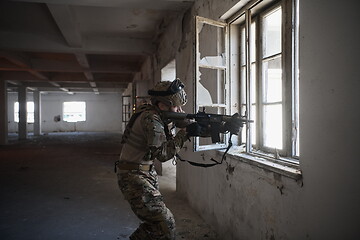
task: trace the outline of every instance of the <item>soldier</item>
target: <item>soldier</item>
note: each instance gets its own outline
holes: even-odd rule
[[[199,136],[200,132],[200,126],[196,123],[192,123],[188,126],[180,129],[174,137],[169,133],[168,124],[162,117],[162,111],[183,112],[181,107],[185,105],[187,101],[186,93],[182,82],[178,78],[172,82],[166,81],[156,84],[154,88],[148,92],[151,97],[151,101],[152,105],[144,105],[135,113],[134,113],[125,129],[122,141],[122,150],[120,156],[120,160],[116,163],[118,182],[120,188],[125,198],[130,204],[133,211],[142,222],[138,228],[130,237],[131,240],[171,240],[175,239],[175,221],[173,215],[164,203],[163,198],[159,190],[158,179],[154,166],[154,160],[157,159],[162,162],[173,159],[183,146],[190,136]]]

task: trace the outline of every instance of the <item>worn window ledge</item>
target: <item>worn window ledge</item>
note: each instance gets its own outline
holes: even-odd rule
[[[300,180],[302,178],[302,174],[299,166],[300,165],[288,162],[283,161],[265,156],[266,155],[262,156],[255,154],[244,153],[244,148],[240,146],[234,146],[226,153],[233,158],[241,161],[242,162],[250,164],[282,175],[296,180]],[[218,153],[223,154],[225,150],[219,150]]]

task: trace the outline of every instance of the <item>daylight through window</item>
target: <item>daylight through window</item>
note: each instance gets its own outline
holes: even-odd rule
[[[27,123],[34,123],[34,102],[27,102]],[[19,102],[15,102],[14,107],[14,122],[19,122]]]
[[[220,22],[200,17],[196,17],[195,78],[195,112],[204,108],[211,113],[224,114],[239,112],[243,118],[255,121],[246,125],[236,142],[240,146],[239,150],[251,155],[256,155],[274,161],[298,165],[300,152],[299,141],[299,124],[298,55],[298,40],[297,0],[265,1],[251,1],[225,22]],[[211,145],[201,139],[196,141],[195,150],[204,150],[222,148],[226,145],[227,135],[223,135],[221,143]]]
[[[67,122],[73,122],[86,121],[86,103],[84,102],[64,102],[63,105],[63,120]]]
[[[230,24],[233,30],[230,34],[238,34],[240,53],[239,73],[240,83],[240,111],[243,116],[247,116],[256,122],[250,125],[249,129],[244,129],[240,140],[246,147],[247,153],[262,154],[277,158],[290,158],[294,159],[299,157],[299,142],[298,125],[299,115],[298,111],[297,34],[296,1],[284,0],[271,5],[260,1],[256,4],[248,5],[240,14],[233,18]],[[234,48],[231,53],[238,50]]]

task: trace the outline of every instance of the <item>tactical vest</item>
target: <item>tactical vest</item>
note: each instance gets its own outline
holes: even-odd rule
[[[130,162],[140,163],[144,164],[149,162],[153,160],[151,154],[151,152],[148,146],[147,141],[144,137],[144,131],[141,124],[141,120],[135,121],[146,111],[150,111],[160,115],[160,111],[154,106],[149,105],[145,105],[140,108],[137,112],[132,115],[125,129],[122,139],[121,143],[122,145],[122,149],[121,153],[120,160]]]

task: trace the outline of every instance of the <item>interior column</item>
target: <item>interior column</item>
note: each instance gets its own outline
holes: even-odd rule
[[[19,111],[19,121],[18,125],[19,139],[27,139],[27,88],[24,86],[19,86],[18,91]]]
[[[35,91],[33,92],[34,108],[34,136],[38,136],[41,135],[41,95],[40,91]]]
[[[0,80],[0,145],[6,145],[8,141],[8,111],[7,90],[7,84],[5,80]]]

